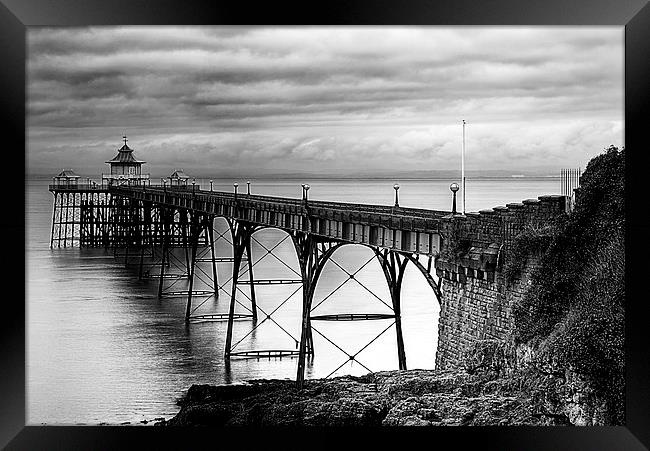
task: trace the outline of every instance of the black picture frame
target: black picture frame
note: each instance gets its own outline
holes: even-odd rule
[[[648,152],[643,150],[644,120],[650,109],[650,7],[645,0],[456,0],[443,3],[424,0],[412,1],[334,1],[313,3],[267,2],[257,5],[241,2],[158,0],[103,1],[97,0],[0,0],[0,100],[3,152],[8,180],[3,181],[3,213],[0,217],[3,255],[0,272],[6,279],[3,294],[0,357],[0,445],[12,449],[116,449],[144,447],[152,449],[185,448],[197,439],[212,447],[226,446],[226,440],[235,439],[235,446],[251,449],[260,446],[285,449],[323,447],[376,446],[387,444],[388,435],[402,443],[417,446],[418,441],[432,447],[451,445],[455,448],[532,450],[553,449],[591,450],[641,450],[650,445],[650,357],[647,349],[644,280],[646,265],[644,240],[650,233],[650,221],[646,219],[644,169],[648,167]],[[627,348],[626,425],[618,427],[510,427],[490,428],[472,427],[384,430],[353,430],[347,439],[328,430],[270,430],[260,433],[237,430],[225,430],[142,427],[91,427],[25,426],[25,283],[24,245],[25,241],[25,200],[20,171],[25,173],[26,53],[26,28],[35,26],[134,25],[151,24],[264,24],[419,25],[625,25],[625,124],[626,166],[626,344]]]

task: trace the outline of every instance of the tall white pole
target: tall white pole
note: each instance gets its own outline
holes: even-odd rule
[[[465,192],[465,187],[466,189],[465,182],[465,126],[466,122],[463,119],[463,124],[462,149],[461,167],[461,171],[462,203],[463,205],[462,210],[464,215],[466,211]]]

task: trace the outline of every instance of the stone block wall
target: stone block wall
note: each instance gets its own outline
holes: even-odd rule
[[[464,354],[477,340],[494,339],[507,339],[513,331],[514,323],[512,307],[524,294],[530,281],[530,276],[538,261],[538,256],[531,256],[517,280],[506,283],[503,271],[507,253],[515,238],[527,224],[542,226],[551,223],[558,216],[567,212],[570,207],[566,196],[541,196],[537,199],[529,199],[524,201],[464,215],[450,215],[442,219],[441,230],[441,252],[436,262],[436,272],[441,281],[442,297],[436,358],[436,368],[443,369],[460,366]]]

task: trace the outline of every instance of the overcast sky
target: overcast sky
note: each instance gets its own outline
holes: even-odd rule
[[[461,119],[466,119],[467,170],[505,170],[515,173],[559,173],[559,168],[585,166],[588,160],[610,144],[623,146],[623,27],[294,27],[146,27],[28,28],[28,171],[49,174],[68,166],[84,174],[107,172],[104,162],[114,156],[124,133],[152,176],[168,175],[175,166],[195,176],[223,176],[296,173],[381,175],[407,171],[459,169],[462,140]]]

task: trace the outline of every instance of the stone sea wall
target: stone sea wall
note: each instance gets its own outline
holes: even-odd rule
[[[505,260],[515,237],[527,226],[544,226],[550,224],[557,216],[565,213],[568,207],[567,198],[563,196],[541,196],[537,199],[530,199],[478,212],[444,217],[441,228],[442,242],[440,255],[436,262],[436,274],[442,280],[441,289],[443,293],[439,323],[438,346],[436,357],[436,369],[447,369],[457,367],[460,363],[463,353],[479,340],[490,339],[507,340],[513,330],[512,305],[521,298],[528,287],[531,273],[537,265],[537,258],[530,258],[518,278],[508,282],[504,275]]]

